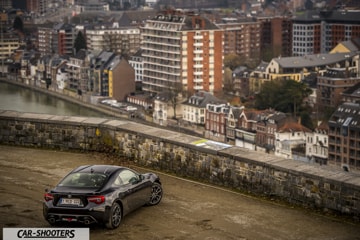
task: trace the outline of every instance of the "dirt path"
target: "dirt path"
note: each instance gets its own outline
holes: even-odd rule
[[[101,227],[93,227],[90,231],[91,240],[106,240],[133,239],[174,240],[205,239],[209,240],[222,239],[236,240],[247,239],[282,239],[286,240],[297,239],[322,239],[326,240],[335,239],[360,239],[360,223],[351,223],[328,217],[321,216],[313,213],[246,196],[221,189],[169,176],[164,174],[160,174],[164,188],[164,199],[158,206],[142,208],[124,218],[119,228],[115,230],[108,230]],[[44,189],[55,184],[63,175],[76,166],[84,164],[118,164],[114,160],[104,159],[98,155],[63,152],[4,146],[0,145],[0,197],[0,227],[50,227],[42,216],[42,201]],[[140,168],[142,172],[147,171]]]

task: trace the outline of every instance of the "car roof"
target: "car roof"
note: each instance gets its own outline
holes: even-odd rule
[[[125,169],[125,167],[113,165],[84,165],[78,167],[72,171],[73,173],[77,172],[81,172],[86,173],[86,172],[91,173],[99,173],[107,175],[110,175],[116,171],[120,169]]]

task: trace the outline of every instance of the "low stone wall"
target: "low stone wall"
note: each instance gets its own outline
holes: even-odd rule
[[[114,153],[126,158],[141,166],[145,166],[182,176],[258,195],[272,197],[278,197],[290,203],[351,216],[358,220],[360,216],[360,176],[355,173],[330,170],[325,166],[311,165],[301,162],[279,158],[273,155],[250,151],[238,147],[211,141],[198,137],[149,126],[126,120],[118,120],[101,118],[74,117],[6,111],[1,111],[0,116],[0,144],[67,150],[96,151],[105,151]]]

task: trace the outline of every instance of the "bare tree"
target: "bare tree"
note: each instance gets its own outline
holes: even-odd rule
[[[177,119],[176,110],[177,107],[181,102],[183,98],[183,87],[181,82],[169,82],[168,88],[169,94],[169,104],[172,106],[174,115],[173,118],[176,119]]]

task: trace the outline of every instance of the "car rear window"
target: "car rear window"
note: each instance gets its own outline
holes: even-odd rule
[[[59,186],[70,187],[102,187],[105,182],[107,176],[103,174],[95,173],[74,173],[69,175],[59,183]]]

